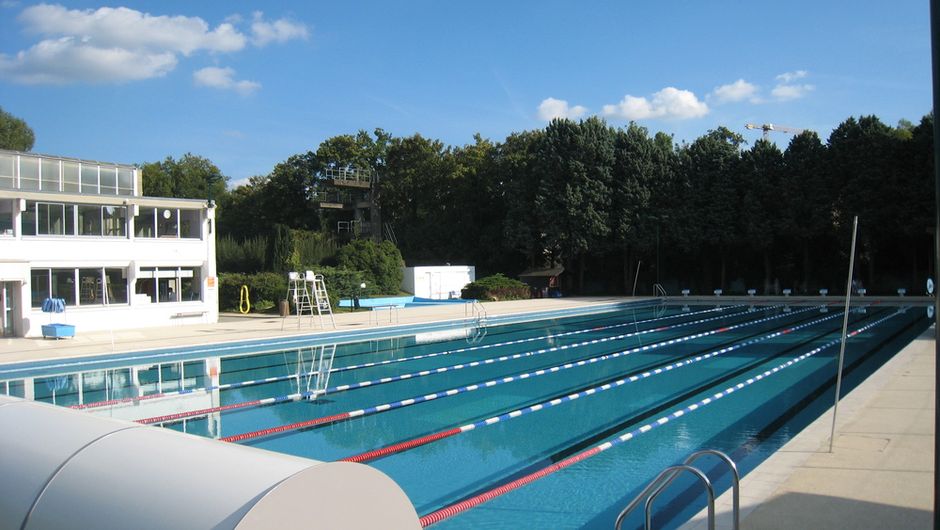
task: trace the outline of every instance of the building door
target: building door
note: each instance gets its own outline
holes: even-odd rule
[[[10,337],[14,336],[14,322],[16,310],[16,293],[18,285],[17,282],[0,282],[0,337]]]

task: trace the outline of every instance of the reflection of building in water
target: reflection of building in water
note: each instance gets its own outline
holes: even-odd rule
[[[40,311],[45,298],[62,298],[67,314],[53,317],[82,331],[216,322],[218,317],[215,261],[214,204],[206,200],[143,197],[140,169],[134,166],[0,150],[0,282],[0,336],[40,336],[42,324],[50,324],[50,316]]]
[[[179,361],[100,370],[95,370],[0,381],[0,393],[49,403],[61,406],[81,408],[92,414],[131,421],[192,411],[220,407],[220,389],[221,360],[218,356],[190,361]],[[197,433],[214,437],[219,436],[221,424],[221,412],[212,412],[181,420],[179,430],[187,432],[192,422],[198,422]]]

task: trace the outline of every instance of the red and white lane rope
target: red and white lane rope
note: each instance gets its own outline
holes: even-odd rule
[[[619,352],[604,355],[530,372],[522,373],[425,395],[412,397],[407,399],[336,414],[328,416],[244,433],[221,438],[222,441],[237,442],[308,428],[327,423],[384,412],[446,397],[540,376],[609,360],[640,352],[647,351],[721,333],[798,313],[816,309],[812,307],[791,313],[786,313],[676,338]]]
[[[348,457],[341,460],[355,462],[365,462],[400,452],[483,427],[503,422],[578,399],[598,394],[602,392],[680,368],[758,343],[813,326],[832,319],[842,317],[841,312],[781,330],[664,366],[581,391],[471,423],[437,432],[427,435]]]
[[[661,417],[654,421],[634,430],[507,483],[467,499],[432,512],[420,518],[421,526],[426,527],[441,521],[554,473],[628,441],[651,430],[715,402],[735,392],[773,375],[841,342],[841,336],[788,361],[688,406]],[[901,313],[897,312],[853,331],[848,336],[853,337]]]

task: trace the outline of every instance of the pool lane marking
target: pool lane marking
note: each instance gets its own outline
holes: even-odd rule
[[[311,427],[323,424],[387,411],[454,395],[557,372],[609,360],[639,352],[651,350],[717,334],[734,329],[817,309],[817,305],[799,311],[781,314],[741,323],[728,327],[697,333],[623,351],[559,365],[534,371],[495,379],[482,383],[477,383],[403,400],[327,416],[220,438],[221,441],[238,442]],[[147,423],[159,423],[176,419],[174,414]],[[203,415],[203,411],[194,415]]]
[[[218,412],[235,410],[301,400],[328,394],[335,394],[344,391],[392,382],[442,373],[449,371],[495,363],[549,352],[562,350],[594,344],[616,339],[618,337],[607,337],[572,345],[565,345],[479,361],[385,378],[348,385],[343,385],[326,389],[323,393],[308,391],[220,406],[139,419],[138,422],[148,424],[168,422]],[[725,318],[726,314],[699,320],[672,325],[670,328],[677,328]],[[524,374],[519,378],[527,378],[531,374]],[[748,324],[760,322],[759,320],[743,323]],[[621,336],[629,336],[638,334],[633,333]],[[722,328],[726,331],[733,328]],[[649,330],[638,333],[645,333]],[[738,315],[744,313],[734,313]]]
[[[589,458],[618,445],[622,444],[638,436],[711,404],[733,393],[771,376],[841,342],[840,337],[764,372],[747,379],[688,406],[661,417],[634,430],[507,483],[474,496],[430,513],[420,518],[421,527],[427,527],[469,509]],[[853,337],[902,313],[899,311],[855,330],[851,335]]]
[[[545,340],[590,332],[602,331],[625,326],[643,324],[680,317],[692,316],[710,312],[739,308],[745,305],[741,304],[735,306],[719,307],[695,312],[672,315],[633,322],[594,327],[556,334],[552,334],[485,345],[481,345],[440,352],[359,364],[330,369],[330,374],[334,373],[441,356],[458,353],[464,353],[477,350],[520,344],[540,340]],[[219,385],[152,394],[144,396],[113,399],[70,406],[74,409],[87,409],[148,400],[205,391],[224,390],[277,382],[316,374],[318,372],[310,372],[303,375],[293,374]],[[652,330],[644,330],[638,334],[668,330],[671,326],[665,326]],[[767,309],[778,306],[768,306]]]
[[[836,313],[831,315],[745,341],[739,343],[644,372],[638,375],[632,375],[618,380],[564,396],[555,398],[533,405],[471,423],[351,456],[341,461],[365,462],[407,450],[445,438],[474,430],[478,428],[507,421],[534,412],[546,409],[584,397],[598,394],[602,392],[686,366],[761,342],[784,335],[836,318],[842,318],[842,313]]]

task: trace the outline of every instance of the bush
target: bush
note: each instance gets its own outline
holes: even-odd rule
[[[216,259],[218,271],[225,272],[253,273],[265,270],[265,261],[267,253],[267,237],[259,236],[242,241],[237,241],[229,235],[216,240]]]
[[[294,250],[298,263],[303,264],[317,266],[327,264],[335,261],[336,257],[337,249],[336,243],[330,234],[314,232],[305,230],[292,230]]]
[[[331,304],[334,309],[338,308],[338,303],[340,298],[349,298],[360,292],[360,284],[366,281],[363,271],[336,268],[332,267],[319,267],[314,269],[316,273],[323,275]],[[362,294],[364,295],[369,293],[371,289],[367,288]]]
[[[404,275],[404,262],[400,252],[391,241],[384,241],[380,244],[368,239],[358,239],[352,241],[340,249],[337,256],[339,267],[350,270],[362,271],[366,276],[365,280],[370,287],[374,285],[379,293],[386,294],[395,294],[399,292]]]
[[[276,307],[278,301],[285,298],[288,287],[286,275],[268,272],[263,272],[254,274],[232,273],[219,273],[219,308],[223,311],[239,311],[240,291],[243,284],[248,286],[250,300],[253,312],[261,312]]]
[[[509,278],[501,274],[495,275],[483,278],[469,284],[461,290],[461,298],[466,299],[475,299],[495,301],[516,300],[527,299],[531,298],[531,294],[529,286],[520,281]]]

